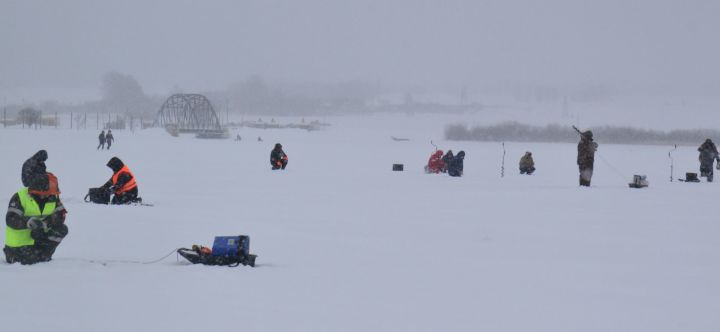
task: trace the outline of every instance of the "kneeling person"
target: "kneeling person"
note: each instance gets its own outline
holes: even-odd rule
[[[530,175],[535,171],[534,162],[531,152],[527,151],[525,154],[520,160],[519,163],[520,174],[525,174]]]
[[[110,204],[128,204],[139,201],[137,184],[134,176],[127,166],[118,157],[112,157],[106,165],[113,170],[113,175],[102,187],[114,194]]]
[[[48,183],[47,188],[38,188],[34,186],[22,188],[11,198],[6,216],[6,233],[4,250],[6,261],[11,264],[17,262],[24,265],[50,261],[57,247],[68,232],[68,228],[64,223],[67,212],[59,198],[60,193],[57,178],[51,173],[47,173]]]
[[[271,153],[270,158],[270,162],[273,170],[285,169],[288,163],[288,157],[285,152],[284,152],[280,143],[276,143]]]

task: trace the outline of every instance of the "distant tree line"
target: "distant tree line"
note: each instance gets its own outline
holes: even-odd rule
[[[516,122],[504,122],[495,125],[487,126],[476,126],[471,128],[465,125],[459,124],[450,125],[445,128],[445,137],[449,140],[482,141],[552,142],[578,142],[578,133],[570,125],[551,124],[544,126],[533,126]],[[624,126],[601,126],[589,128],[593,132],[596,141],[605,143],[624,144],[701,144],[707,137],[715,140],[720,137],[720,131],[712,129],[681,129],[669,131],[663,131],[643,129]],[[581,130],[587,130],[588,128],[581,128]]]

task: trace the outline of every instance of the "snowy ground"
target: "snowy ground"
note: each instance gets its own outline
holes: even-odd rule
[[[186,135],[175,139],[161,130],[117,131],[112,151],[95,151],[97,131],[0,129],[0,187],[7,200],[20,186],[20,165],[41,147],[49,151],[48,169],[58,175],[71,231],[51,262],[30,267],[0,263],[0,315],[4,331],[212,331],[216,330],[275,331],[713,331],[720,329],[720,226],[715,208],[719,184],[670,182],[668,147],[609,145],[601,143],[592,188],[578,188],[575,144],[506,143],[505,178],[500,178],[501,144],[441,141],[444,122],[425,117],[398,117],[325,118],[334,125],[323,131],[239,129],[244,140],[200,140]],[[211,243],[215,235],[250,234],[252,251],[259,255],[257,268],[208,267],[177,261],[175,255],[152,265],[126,261],[152,261],[179,247]],[[87,188],[101,185],[112,173],[104,164],[115,154],[125,161],[137,176],[141,196],[155,207],[93,205],[82,202]],[[466,150],[464,178],[422,174],[422,167],[433,150],[431,138],[444,149]],[[696,147],[679,147],[675,154],[675,179],[697,168]],[[291,159],[286,172],[271,172],[268,160],[271,147],[280,141]],[[526,150],[532,151],[539,171],[531,177],[517,175],[517,161]],[[639,191],[626,187],[633,174],[647,174],[651,187]],[[405,163],[406,172],[391,172],[392,163]],[[390,135],[412,139],[407,142],[392,142]]]

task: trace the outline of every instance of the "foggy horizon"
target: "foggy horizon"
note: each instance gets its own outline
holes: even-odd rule
[[[421,87],[433,91],[513,85],[535,85],[569,89],[588,86],[602,86],[625,92],[714,95],[720,90],[720,46],[714,41],[719,27],[720,1],[574,1],[570,0],[536,1],[359,1],[345,2],[310,0],[301,2],[263,1],[126,1],[120,2],[68,1],[64,2],[0,1],[0,38],[3,42],[0,61],[0,98],[16,102],[25,94],[35,101],[50,99],[88,100],[98,97],[102,75],[112,71],[134,76],[148,94],[164,94],[179,88],[188,91],[218,91],[255,75],[276,82],[327,84],[358,81],[401,87]],[[59,98],[65,94],[78,97]]]

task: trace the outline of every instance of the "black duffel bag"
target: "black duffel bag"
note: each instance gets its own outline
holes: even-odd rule
[[[101,188],[90,188],[87,195],[84,197],[85,202],[90,202],[98,204],[109,204],[111,199],[111,194],[109,190],[105,188],[99,187]]]

